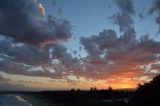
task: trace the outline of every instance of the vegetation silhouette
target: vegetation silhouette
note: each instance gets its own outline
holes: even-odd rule
[[[112,90],[112,87],[109,87],[108,90],[97,90],[97,88],[95,87],[91,87],[89,91],[77,89],[76,91],[74,88],[69,91],[45,91],[41,92],[41,95],[43,95],[47,98],[54,101],[56,103],[61,103],[65,106],[126,106],[126,102],[125,104],[124,100],[120,100],[118,99],[129,98],[133,93],[133,92],[121,90]]]
[[[160,75],[157,75],[157,76],[153,78],[153,80],[147,83],[145,83],[142,85],[139,84],[138,88],[134,94],[133,95],[128,105],[131,106],[160,106]]]
[[[55,106],[160,106],[160,75],[159,75],[155,77],[154,76],[153,80],[147,83],[145,83],[142,85],[139,84],[137,90],[115,90],[110,86],[105,90],[99,90],[95,87],[91,87],[90,90],[85,90],[75,89],[60,91],[51,91],[31,92],[13,92],[16,94],[21,95],[28,100],[33,100],[29,98],[36,98],[36,100],[43,102],[52,104]],[[12,92],[6,92],[9,94],[14,93]],[[5,92],[1,92],[0,95],[1,93],[3,94]],[[51,105],[45,105],[48,106],[53,106]],[[30,103],[34,103],[34,100],[33,102]]]
[[[109,86],[108,89],[110,91],[112,91],[113,90],[111,86]]]

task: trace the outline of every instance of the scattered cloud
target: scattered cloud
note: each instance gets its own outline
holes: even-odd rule
[[[159,33],[160,31],[160,13],[159,15],[160,9],[160,0],[153,0],[152,6],[151,7],[148,13],[151,14],[155,13],[156,17],[155,16],[155,21],[159,26]]]
[[[148,37],[148,35],[145,35],[140,38],[137,38],[137,35],[134,26],[133,15],[134,17],[135,12],[132,1],[130,0],[115,0],[115,2],[120,10],[119,12],[115,14],[111,17],[109,18],[112,20],[119,26],[119,30],[124,33],[122,35],[118,35],[115,31],[110,29],[106,30],[106,29],[101,32],[97,35],[95,35],[88,37],[82,37],[81,39],[81,43],[84,47],[88,54],[88,55],[85,59],[88,63],[88,65],[86,65],[86,70],[89,70],[91,74],[87,74],[91,76],[89,77],[93,77],[97,78],[97,76],[102,76],[99,78],[107,78],[107,75],[125,75],[126,73],[129,78],[130,77],[135,77],[143,74],[144,72],[139,68],[143,65],[146,65],[157,60],[159,61],[159,57],[158,59],[156,55],[159,54],[160,47],[160,43]],[[132,73],[131,74],[127,74],[128,73]]]
[[[61,81],[73,85],[77,83],[84,83],[90,80],[94,81],[98,83],[110,83],[115,84],[115,82],[120,83],[122,87],[129,87],[139,81],[150,80],[150,76],[152,76],[159,73],[160,66],[159,61],[160,63],[160,42],[150,38],[149,35],[146,35],[139,37],[135,29],[134,22],[134,17],[136,13],[134,7],[132,0],[114,0],[114,2],[118,8],[119,11],[111,16],[110,20],[114,22],[114,24],[118,25],[120,33],[117,33],[116,30],[110,29],[105,29],[100,32],[96,35],[86,37],[82,35],[80,39],[80,44],[79,51],[83,52],[82,48],[87,52],[87,56],[78,58],[76,56],[78,51],[73,51],[74,56],[68,52],[67,48],[61,43],[69,39],[72,35],[72,26],[68,20],[50,15],[46,16],[45,12],[45,8],[36,0],[17,0],[13,1],[7,0],[1,0],[0,3],[0,70],[5,73],[19,75],[37,77],[48,77],[52,79],[52,81]],[[0,76],[0,90],[7,87],[13,87],[13,89],[29,89],[22,84],[29,83],[40,84],[39,82],[35,82],[22,80],[19,80],[19,85],[12,84],[6,81],[9,80]],[[159,0],[155,0],[148,14],[156,13],[156,20],[157,24],[160,24],[159,17],[160,6],[158,4],[160,3]],[[138,16],[143,20],[143,13]],[[63,10],[58,9],[59,14],[61,14]],[[126,85],[123,86],[124,82]],[[127,84],[130,81],[128,85]]]
[[[117,13],[110,17],[109,18],[113,20],[115,24],[119,25],[119,30],[122,32],[129,31],[127,30],[133,29],[133,22],[132,15],[136,14],[135,13],[134,7],[132,1],[133,0],[115,0],[115,2],[117,5],[120,11],[120,12]]]

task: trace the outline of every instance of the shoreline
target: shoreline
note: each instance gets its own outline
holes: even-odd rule
[[[24,98],[18,95],[14,95],[14,97],[18,100],[28,104],[29,106],[33,106],[33,104]]]
[[[3,94],[1,95],[0,96],[0,106],[33,106],[30,102],[18,95],[12,94]]]
[[[17,96],[21,98],[23,100],[28,102],[29,103],[31,104],[28,106],[58,106],[60,105],[55,104],[51,101],[47,99],[43,98],[38,95],[26,94],[15,94],[15,96]]]

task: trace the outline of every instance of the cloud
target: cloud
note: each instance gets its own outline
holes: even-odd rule
[[[155,13],[156,16],[155,21],[159,26],[159,32],[160,30],[160,13],[159,15],[160,11],[160,0],[153,0],[152,6],[151,7],[148,13],[151,14]]]
[[[0,76],[0,83],[8,82],[10,80],[3,77],[3,76]]]
[[[98,34],[100,35],[98,36],[92,36],[88,38],[84,37],[81,38],[81,44],[84,45],[84,49],[87,50],[88,54],[89,54],[88,58],[90,61],[91,62],[102,62],[103,57],[102,59],[101,56],[102,55],[104,55],[104,58],[107,54],[106,53],[108,49],[105,48],[109,48],[115,45],[118,39],[116,34],[114,30],[104,30]]]
[[[119,30],[122,32],[124,32],[133,28],[133,19],[131,18],[133,14],[134,16],[135,12],[132,1],[130,0],[115,0],[115,2],[120,10],[120,12],[116,14],[112,15],[114,16],[108,17],[113,20],[115,24],[119,25]]]
[[[139,70],[141,65],[145,65],[158,59],[156,56],[160,51],[160,43],[155,41],[151,39],[146,36],[144,36],[140,39],[136,39],[136,35],[131,35],[134,33],[132,32],[124,33],[122,36],[118,37],[118,35],[112,30],[105,30],[101,32],[100,31],[99,35],[95,35],[90,37],[84,37],[81,39],[81,43],[84,47],[88,54],[88,56],[84,59],[87,61],[86,66],[87,70],[92,70],[92,72],[89,72],[92,77],[95,76],[106,77],[106,75],[111,75],[110,73],[114,74],[118,74],[131,72],[139,74],[144,72]]]
[[[112,30],[106,30],[99,33],[99,35],[95,35],[87,38],[88,37],[83,37],[81,40],[82,45],[84,45],[84,47],[87,51],[88,55],[86,59],[88,63],[86,70],[92,70],[92,74],[91,74],[87,77],[93,77],[98,79],[100,78],[104,78],[104,79],[111,75],[113,75],[122,76],[126,74],[127,75],[123,77],[130,77],[132,78],[141,75],[145,73],[139,68],[143,65],[145,65],[155,61],[156,60],[160,60],[155,56],[160,53],[159,49],[160,43],[152,39],[148,38],[148,35],[145,35],[139,39],[137,39],[137,37],[135,29],[133,24],[135,24],[131,16],[135,14],[133,6],[131,1],[119,0],[120,1],[116,1],[117,6],[119,7],[120,11],[109,18],[113,19],[116,24],[119,25],[119,30],[124,33],[121,35],[117,35],[114,30],[111,31],[115,33],[108,33]],[[131,73],[132,74],[127,74],[127,73]],[[101,57],[103,54],[103,58]],[[102,33],[105,32],[107,33]]]
[[[104,63],[108,63],[109,59],[115,60],[120,58],[121,56],[118,56],[116,52],[117,52],[121,55],[126,52],[126,53],[137,45],[136,34],[133,26],[133,22],[132,15],[136,14],[135,13],[132,1],[130,0],[115,0],[116,5],[117,5],[120,10],[121,11],[117,13],[110,17],[109,18],[113,20],[119,27],[119,29],[122,33],[123,32],[125,33],[119,38],[114,30],[104,30],[101,32],[100,32],[98,36],[92,36],[89,38],[82,37],[81,40],[81,42],[82,44],[89,54],[88,58],[89,58],[93,59],[90,61],[98,61]],[[106,60],[105,56],[109,58]],[[103,55],[103,59],[102,57]],[[110,55],[111,54],[113,55]]]
[[[47,51],[46,51],[39,49],[36,47],[31,45],[19,43],[15,43],[8,39],[3,39],[5,40],[0,40],[0,52],[1,54],[5,54],[5,57],[3,56],[5,58],[11,59],[13,61],[26,63],[24,64],[39,64],[43,61],[44,63],[48,58],[49,60],[49,57],[47,53],[49,52]],[[7,56],[9,57],[6,57]]]
[[[153,14],[152,13],[160,11],[160,4],[159,6],[160,2],[159,0],[154,0],[152,3],[152,5],[149,11],[149,14]]]
[[[48,43],[53,43],[61,41],[65,41],[69,38],[71,37],[71,26],[69,21],[65,19],[58,18],[51,15],[44,17],[45,11],[45,10],[41,4],[36,0],[16,0],[12,1],[8,0],[1,0],[0,3],[0,34],[4,36],[10,37],[17,41],[30,44],[33,44],[37,46],[43,46]]]
[[[135,12],[132,0],[115,0],[115,2],[121,11],[125,14],[135,14]]]
[[[24,84],[28,84],[26,83],[31,84],[42,84],[44,83],[36,81],[33,81],[29,80],[31,81],[22,80],[18,80],[18,83]]]
[[[75,62],[74,58],[67,52],[67,48],[60,44],[63,41],[65,41],[72,36],[71,30],[71,26],[69,21],[60,17],[56,17],[49,14],[47,17],[45,14],[45,9],[42,5],[38,0],[29,0],[25,1],[19,0],[12,1],[8,0],[1,0],[0,3],[0,59],[0,71],[10,74],[14,74],[30,76],[36,76],[45,77],[58,78],[63,77],[63,73],[68,69],[65,67],[71,67],[70,63]],[[57,61],[56,63],[53,61]],[[54,0],[51,1],[54,2]]]
[[[18,84],[4,83],[0,83],[0,91],[13,91],[17,90],[15,91],[20,90],[24,90],[22,91],[27,90],[32,90],[32,91],[36,89],[32,88],[26,86],[22,84]]]
[[[0,70],[5,72],[9,74],[17,74],[30,76],[53,77],[62,77],[63,68],[68,66],[73,60],[72,56],[68,53],[67,54],[67,49],[63,46],[59,44],[49,44],[47,45],[43,48],[39,48],[33,45],[20,43],[16,43],[9,39],[5,38],[1,40],[0,41]],[[57,63],[55,64],[54,60],[57,60]]]
[[[32,0],[25,1],[15,0],[17,2],[6,0],[2,0],[0,3],[0,65],[0,71],[10,74],[22,75],[35,77],[49,77],[55,79],[65,79],[67,83],[78,83],[73,79],[67,79],[69,76],[82,77],[86,79],[86,80],[91,79],[95,81],[98,80],[110,79],[110,78],[118,80],[123,78],[118,79],[117,77],[121,77],[126,78],[120,83],[130,80],[134,78],[140,78],[142,74],[152,74],[150,73],[145,73],[145,68],[142,67],[160,60],[160,58],[158,55],[160,52],[160,42],[154,40],[145,35],[141,37],[137,37],[136,31],[134,27],[134,23],[133,16],[135,15],[135,11],[131,0],[115,0],[115,2],[120,11],[110,17],[119,28],[122,33],[116,33],[116,31],[112,29],[106,29],[102,30],[99,34],[86,37],[81,37],[80,42],[83,47],[79,47],[80,51],[84,48],[88,55],[85,57],[77,58],[73,56],[69,53],[67,49],[64,45],[60,44],[60,41],[64,41],[71,37],[71,26],[68,20],[64,19],[60,19],[51,15],[44,17],[45,13],[45,9],[43,7],[38,1]],[[157,73],[157,71],[159,68],[159,64],[152,64],[152,73]],[[24,81],[19,81],[22,83],[31,83]],[[5,84],[3,85],[7,87],[11,85]],[[0,80],[4,81],[4,79],[0,77]],[[13,19],[16,15],[17,18]],[[156,11],[154,8],[152,11]],[[10,7],[8,4],[9,1]],[[76,52],[73,53],[76,55]],[[30,6],[30,8],[26,7]]]
[[[145,17],[143,13],[139,13],[139,17],[142,21],[143,19],[144,21]]]

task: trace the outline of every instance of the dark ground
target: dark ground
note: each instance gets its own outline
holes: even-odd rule
[[[135,91],[133,90],[111,90],[113,89],[105,90],[101,90],[91,89],[90,91],[86,91],[76,90],[72,89],[71,91],[52,91],[32,92],[4,92],[0,92],[0,94],[13,94],[18,95],[22,97],[28,101],[34,105],[32,106],[160,106],[160,75],[159,75],[155,77],[154,76],[153,80],[147,83],[142,84],[144,85],[139,85],[137,89]]]
[[[27,100],[36,106],[56,106],[127,106],[125,105],[129,102],[128,101],[133,94],[133,91],[129,90],[99,90],[87,91],[75,90],[77,91],[70,90],[72,91],[52,91],[34,92],[6,92],[9,94],[15,94],[20,96]],[[4,91],[3,93],[5,93]]]

